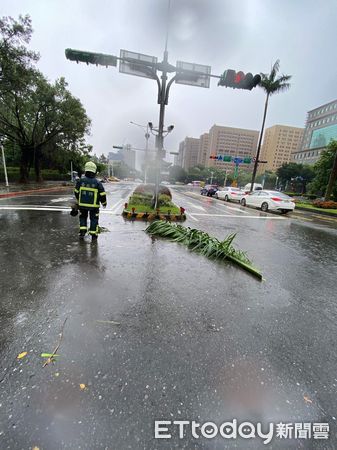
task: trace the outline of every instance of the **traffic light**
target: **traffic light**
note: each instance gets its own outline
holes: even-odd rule
[[[232,87],[233,88],[251,90],[258,85],[261,81],[261,77],[258,73],[254,76],[250,73],[245,74],[241,71],[237,72],[234,70],[229,69],[222,74],[218,83],[218,86]]]
[[[86,51],[82,51],[70,49],[66,49],[65,54],[66,58],[72,61],[81,62],[85,62],[83,63],[90,64],[101,65],[106,67],[111,66],[117,66],[117,59],[115,56],[107,54],[95,53]]]
[[[210,155],[209,159],[210,159],[226,162],[230,162],[232,161],[232,157],[227,155],[216,155],[212,154],[214,155]]]

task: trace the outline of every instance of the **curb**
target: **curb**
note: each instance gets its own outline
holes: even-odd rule
[[[184,214],[163,214],[147,213],[143,213],[131,212],[127,210],[123,210],[122,215],[123,217],[129,220],[141,220],[150,221],[157,220],[178,221],[182,221],[186,220],[186,215]]]
[[[318,214],[320,215],[333,217],[337,218],[337,214],[336,213],[328,212],[324,211],[314,210],[307,208],[303,207],[295,206],[295,211],[297,210],[304,211],[310,214]]]
[[[70,186],[59,186],[61,187],[45,188],[39,189],[25,190],[27,191],[10,192],[2,194],[0,192],[0,199],[3,198],[7,198],[19,196],[23,196],[38,192],[50,192],[64,190],[73,188]]]

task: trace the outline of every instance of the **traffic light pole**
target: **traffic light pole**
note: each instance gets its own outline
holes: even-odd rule
[[[159,189],[161,166],[161,160],[163,153],[163,136],[164,128],[165,106],[166,94],[168,94],[166,86],[167,80],[167,75],[166,66],[168,63],[168,53],[166,48],[164,52],[163,66],[163,70],[161,78],[162,80],[161,85],[158,86],[159,91],[158,94],[158,101],[160,104],[159,119],[158,134],[156,137],[157,145],[156,166],[155,189],[153,203],[153,208],[157,209],[159,202]]]
[[[254,165],[251,183],[250,192],[252,192],[254,188],[254,186],[257,170],[258,167],[260,154],[262,141],[265,123],[267,110],[269,97],[269,94],[267,94],[265,105],[263,120],[260,134],[259,139],[258,145],[255,162],[254,161]]]
[[[209,66],[197,65],[177,61],[177,66],[171,65],[168,61],[168,53],[167,49],[169,29],[167,22],[166,39],[163,61],[157,64],[157,58],[152,57],[152,61],[141,59],[141,57],[147,55],[133,54],[135,57],[129,57],[132,52],[121,51],[121,57],[107,54],[103,54],[70,49],[65,50],[66,59],[73,61],[104,66],[117,66],[117,61],[131,65],[138,70],[126,72],[123,68],[124,73],[128,73],[132,75],[143,76],[156,80],[158,88],[158,103],[160,104],[159,119],[159,125],[157,130],[156,141],[157,154],[156,157],[156,166],[155,189],[153,201],[153,207],[158,208],[158,200],[160,177],[161,160],[164,154],[163,148],[164,130],[165,107],[168,103],[169,90],[173,82],[201,87],[209,87],[210,78],[219,78],[218,85],[242,89],[251,89],[257,86],[261,79],[260,75],[244,74],[242,71],[237,73],[233,70],[227,70],[221,76],[212,74]],[[168,83],[167,73],[175,73]],[[167,17],[169,17],[171,0],[168,0],[168,10]],[[158,69],[162,74],[160,80],[156,72]],[[173,126],[169,126],[167,132],[172,131]],[[197,66],[199,70],[195,70],[195,66]]]

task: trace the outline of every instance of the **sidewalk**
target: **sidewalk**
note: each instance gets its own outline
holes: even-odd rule
[[[0,185],[0,198],[8,198],[16,196],[25,195],[32,193],[46,192],[50,192],[62,190],[70,190],[73,188],[73,184],[71,182],[57,181],[47,181],[42,183],[29,183],[27,184],[11,183],[9,187],[7,187],[3,184]]]

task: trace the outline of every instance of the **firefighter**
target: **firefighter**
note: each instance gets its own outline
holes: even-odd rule
[[[90,161],[85,164],[85,176],[77,181],[74,191],[75,196],[78,202],[78,206],[80,214],[79,218],[80,226],[79,236],[82,240],[88,231],[87,224],[88,214],[90,217],[90,224],[89,233],[92,237],[92,242],[98,239],[98,231],[99,211],[100,203],[105,208],[107,204],[106,194],[103,186],[101,182],[97,180],[95,176],[97,171],[97,166],[92,162]]]

